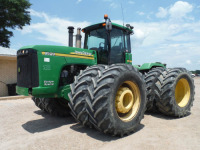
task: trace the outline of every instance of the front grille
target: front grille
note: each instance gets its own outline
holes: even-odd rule
[[[31,88],[34,87],[38,87],[39,85],[39,81],[38,66],[38,62],[37,51],[32,49],[26,49],[22,50],[18,50],[17,55],[17,85],[21,87]]]

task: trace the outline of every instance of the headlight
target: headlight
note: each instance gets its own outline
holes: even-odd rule
[[[19,50],[17,53],[17,55],[27,55],[29,52],[29,50],[27,49],[23,50]]]

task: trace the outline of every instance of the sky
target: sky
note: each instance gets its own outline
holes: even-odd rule
[[[30,9],[31,18],[32,18],[30,26],[26,26],[21,30],[18,29],[14,30],[14,37],[11,38],[11,44],[10,48],[16,50],[23,46],[30,45],[68,45],[68,32],[67,27],[70,26],[79,27],[83,28],[89,25],[102,22],[104,14],[108,14],[112,22],[118,23],[122,25],[128,23],[134,26],[134,33],[131,37],[133,60],[133,64],[142,65],[140,64],[151,62],[159,62],[166,63],[168,67],[184,67],[190,70],[200,70],[200,0],[185,0],[181,1],[171,0],[56,0],[29,0],[32,5]]]

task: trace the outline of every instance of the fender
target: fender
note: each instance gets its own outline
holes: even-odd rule
[[[154,63],[144,63],[144,64],[140,66],[139,65],[135,65],[133,66],[139,69],[139,71],[148,71],[152,69],[153,68],[157,67],[161,67],[166,68],[166,64],[160,63],[161,62],[156,62]]]

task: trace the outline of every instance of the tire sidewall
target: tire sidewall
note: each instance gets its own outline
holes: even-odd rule
[[[113,84],[110,96],[108,99],[110,104],[109,105],[113,108],[109,109],[112,111],[108,114],[112,116],[109,118],[113,119],[112,121],[115,127],[119,129],[126,130],[126,129],[135,128],[138,124],[142,118],[143,117],[146,103],[146,96],[145,83],[142,79],[142,78],[139,73],[134,71],[127,70],[122,73],[121,73],[120,77],[116,77],[115,80],[114,84]],[[115,99],[117,92],[119,88],[125,81],[131,81],[135,83],[138,87],[139,88],[141,100],[140,104],[139,108],[140,107],[136,115],[131,121],[125,122],[120,119],[117,113],[115,106]]]
[[[181,73],[177,76],[177,77],[175,81],[173,87],[173,91],[172,89],[173,93],[173,100],[172,100],[174,104],[176,110],[179,110],[176,112],[183,112],[190,109],[191,106],[194,98],[194,94],[192,93],[194,93],[193,80],[189,74],[185,72]],[[188,81],[190,88],[190,96],[189,101],[186,106],[182,107],[179,106],[176,102],[175,96],[175,92],[176,86],[178,82],[180,79],[186,79]]]

